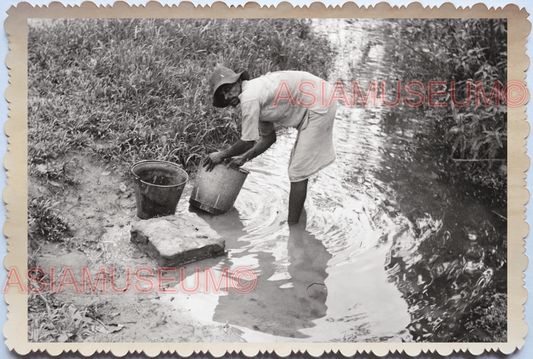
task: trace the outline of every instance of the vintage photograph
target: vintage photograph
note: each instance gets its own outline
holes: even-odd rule
[[[507,108],[521,105],[508,100],[507,61],[507,22],[506,18],[408,19],[52,19],[28,19],[28,154],[28,272],[27,335],[31,342],[507,342],[508,295],[507,268]]]
[[[9,143],[4,163],[8,180],[3,195],[8,218],[3,228],[9,250],[3,262],[8,274],[3,289],[9,315],[3,329],[6,347],[22,355],[41,350],[55,356],[68,350],[88,356],[101,351],[120,357],[135,352],[141,355],[208,353],[217,357],[233,352],[251,356],[267,352],[282,356],[300,352],[315,356],[325,353],[386,355],[395,352],[407,355],[498,352],[510,354],[523,346],[527,328],[524,318],[525,291],[523,278],[527,263],[523,241],[529,230],[523,213],[529,196],[524,179],[529,163],[524,142],[529,130],[524,111],[529,97],[524,78],[530,60],[525,54],[525,39],[531,28],[526,12],[514,6],[491,10],[482,5],[457,10],[451,4],[429,9],[417,4],[395,9],[384,3],[368,9],[349,4],[337,9],[317,4],[297,9],[286,3],[267,9],[252,3],[243,8],[230,8],[222,3],[196,8],[187,2],[173,7],[151,2],[144,6],[99,7],[91,3],[66,8],[59,3],[38,7],[23,3],[9,9],[4,28],[9,38],[6,136]]]

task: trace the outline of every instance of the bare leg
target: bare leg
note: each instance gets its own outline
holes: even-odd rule
[[[291,186],[289,198],[289,206],[288,223],[293,224],[298,223],[302,212],[307,193],[308,179],[298,182],[291,182]]]

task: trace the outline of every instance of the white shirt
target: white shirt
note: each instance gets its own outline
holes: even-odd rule
[[[331,101],[333,86],[320,78],[307,72],[295,71],[281,71],[267,74],[249,81],[243,81],[241,94],[239,96],[242,114],[242,133],[241,140],[246,141],[257,141],[261,135],[266,135],[275,130],[275,126],[290,127],[299,127],[309,111],[320,113],[326,113],[331,105]]]

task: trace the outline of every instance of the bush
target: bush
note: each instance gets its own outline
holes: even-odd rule
[[[56,242],[62,241],[65,237],[69,236],[69,227],[68,222],[53,208],[59,203],[53,203],[50,199],[40,198],[34,198],[29,200],[28,207],[28,224],[30,236],[30,239],[36,240],[36,237],[43,238],[49,241]]]
[[[428,147],[445,146],[448,160],[454,161],[455,165],[467,180],[504,191],[506,185],[507,131],[507,108],[504,103],[497,106],[494,98],[489,102],[491,91],[501,99],[507,98],[503,87],[507,79],[507,32],[506,19],[403,19],[390,23],[389,31],[400,39],[390,51],[392,59],[395,63],[393,72],[398,74],[404,84],[412,80],[418,80],[426,86],[425,95],[427,100],[427,85],[429,81],[445,81],[446,85],[441,88],[447,95],[439,98],[449,105],[443,108],[425,106],[421,114],[431,123]],[[480,106],[475,102],[476,84],[480,87],[478,91]],[[471,90],[469,103],[464,107],[460,104],[468,99],[468,85]],[[481,88],[486,96],[487,105],[481,93]],[[455,82],[455,89],[452,93],[452,82]]]

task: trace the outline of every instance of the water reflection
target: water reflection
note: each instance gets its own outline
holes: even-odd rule
[[[314,236],[306,230],[306,220],[304,213],[299,224],[288,226],[288,235],[278,239],[284,242],[288,256],[287,260],[288,264],[286,274],[279,276],[274,256],[264,253],[256,253],[261,271],[256,289],[252,293],[240,294],[231,290],[227,296],[220,297],[213,319],[218,322],[225,322],[278,336],[306,338],[297,330],[314,326],[313,320],[325,316],[327,309],[326,305],[327,291],[325,284],[327,264],[331,257],[322,243]],[[240,263],[239,259],[250,255],[250,251],[246,250],[231,258],[234,263]]]
[[[415,341],[505,341],[507,309],[506,299],[507,285],[507,220],[500,213],[506,213],[506,202],[498,203],[487,189],[457,179],[460,168],[453,166],[446,149],[428,145],[427,137],[431,135],[432,122],[426,119],[421,108],[411,109],[405,107],[399,112],[393,108],[385,110],[381,117],[383,134],[388,138],[383,147],[382,161],[374,175],[393,189],[395,207],[408,221],[409,228],[402,235],[395,238],[390,254],[390,262],[386,265],[391,280],[402,293],[410,308],[411,322],[408,328]],[[389,54],[385,51],[384,62]]]
[[[385,157],[384,164],[392,169],[378,173],[378,178],[390,182],[396,193],[397,206],[409,220],[410,228],[403,236],[396,238],[390,253],[390,262],[387,266],[391,279],[403,294],[409,305],[412,319],[409,329],[414,339],[421,341],[462,341],[477,338],[489,338],[493,341],[506,340],[505,333],[499,333],[496,328],[478,328],[473,324],[477,317],[483,316],[482,311],[477,305],[483,301],[497,301],[489,305],[502,317],[506,317],[505,298],[496,293],[506,293],[506,220],[496,213],[506,211],[478,194],[473,186],[457,186],[449,182],[436,164],[437,154],[418,150],[416,156],[407,155],[402,158]],[[389,151],[397,154],[402,147],[403,140],[391,138]]]
[[[387,185],[375,177],[375,167],[381,164],[383,138],[380,137],[380,109],[371,109],[372,119],[366,122],[364,109],[340,107],[334,129],[337,157],[336,162],[311,179],[306,205],[307,219],[297,226],[291,228],[285,223],[288,194],[287,162],[296,133],[290,130],[283,134],[269,151],[246,165],[250,173],[235,205],[239,215],[239,220],[228,214],[218,218],[206,217],[207,222],[225,238],[228,257],[219,262],[216,267],[229,266],[233,268],[243,265],[251,267],[258,276],[258,284],[254,291],[248,294],[229,293],[212,298],[211,303],[217,303],[211,320],[238,326],[254,333],[246,333],[245,339],[254,341],[298,339],[318,342],[335,340],[354,341],[395,341],[406,340],[405,329],[409,322],[407,306],[396,286],[388,281],[388,274],[384,268],[393,236],[402,226],[383,209],[389,204],[389,190]],[[380,54],[373,47],[367,54],[368,61],[375,64]],[[336,34],[338,41],[357,37],[338,31]],[[347,42],[348,55],[360,55]],[[335,67],[340,69],[346,62],[340,57]],[[270,337],[257,337],[256,332],[269,333]],[[235,223],[236,232],[232,232],[232,225],[226,225],[226,220]],[[341,78],[341,72],[331,77]]]
[[[401,230],[385,225],[383,238],[389,238],[391,247],[384,265],[388,279],[402,294],[408,305],[411,322],[407,325],[412,339],[420,341],[506,341],[506,279],[507,267],[506,226],[506,203],[496,203],[490,195],[472,185],[459,185],[453,179],[453,172],[443,159],[450,156],[441,149],[424,146],[431,123],[424,116],[424,108],[409,109],[403,105],[390,108],[349,109],[346,118],[354,119],[347,146],[341,141],[339,147],[358,164],[345,177],[347,183],[360,184],[355,196],[361,200],[363,213],[370,214],[372,228],[380,228],[375,219],[380,216],[397,224]],[[362,27],[365,20],[346,23],[325,20],[318,26],[340,49],[342,63],[336,64],[337,70],[333,77],[343,78],[347,64],[358,63],[365,66],[355,66],[355,79],[393,79],[395,74],[390,71],[387,46],[393,39],[383,34],[384,20],[372,20],[371,26]],[[345,38],[359,38],[370,46],[364,47],[364,54],[358,54],[345,44]],[[353,326],[359,341],[364,334],[360,326]],[[371,256],[373,251],[368,245],[364,252],[365,257]],[[378,272],[375,268],[371,276],[376,280]],[[330,268],[330,277],[335,277],[334,268]],[[362,194],[367,195],[370,202],[364,201]],[[375,32],[368,31],[373,25]]]

